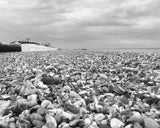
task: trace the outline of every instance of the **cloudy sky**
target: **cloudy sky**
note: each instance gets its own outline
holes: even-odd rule
[[[27,37],[30,37],[32,41],[41,42],[51,42],[55,47],[68,48],[98,48],[137,47],[160,47],[160,0],[0,0],[0,42],[6,43],[15,40],[23,40]]]

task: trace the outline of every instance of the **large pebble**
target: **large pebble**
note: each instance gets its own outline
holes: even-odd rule
[[[57,85],[61,83],[61,81],[59,77],[51,77],[45,76],[44,78],[43,76],[41,80],[44,84],[49,85],[55,85],[53,84]]]
[[[32,107],[36,105],[37,105],[37,95],[36,94],[32,94],[27,97],[28,103],[28,107]]]
[[[30,115],[30,119],[31,121],[36,120],[43,121],[44,119],[44,117],[41,117],[43,116],[37,113],[33,113]]]
[[[129,124],[124,127],[125,128],[132,128],[133,124]]]
[[[124,123],[118,119],[117,118],[113,118],[110,120],[110,124],[111,128],[120,128],[124,126]]]
[[[16,123],[14,122],[9,122],[8,127],[9,128],[16,128]]]
[[[144,118],[142,116],[139,112],[136,112],[134,111],[132,116],[126,121],[131,122],[137,122],[142,123]]]
[[[72,127],[76,127],[79,122],[79,119],[76,119],[72,121],[68,124]]]
[[[95,114],[94,116],[94,120],[98,123],[103,120],[105,119],[105,115],[101,113],[99,114]]]
[[[46,115],[48,112],[48,110],[44,108],[40,107],[39,107],[37,111],[37,113],[41,114],[42,115]]]
[[[0,126],[2,126],[7,127],[10,120],[9,118],[11,117],[8,115],[6,116],[0,117]]]
[[[3,115],[6,109],[10,106],[11,102],[9,100],[7,101],[2,101],[1,99],[0,104],[0,116],[4,116]]]
[[[74,114],[78,114],[80,111],[81,110],[77,107],[71,104],[67,103],[65,103],[64,108],[69,111],[73,113]]]
[[[137,122],[135,122],[133,126],[133,128],[142,128],[142,126]]]
[[[98,126],[96,122],[92,122],[92,124],[87,128],[98,128]]]
[[[84,118],[84,125],[86,126],[90,125],[92,121],[91,120],[90,118],[86,118],[85,120]]]
[[[60,128],[70,128],[69,124],[65,122],[63,122],[57,127]]]
[[[37,120],[33,120],[32,123],[36,128],[42,128],[44,124],[42,121]]]
[[[41,107],[44,108],[53,109],[54,107],[52,103],[48,100],[44,100],[41,104]]]
[[[145,118],[144,121],[145,128],[160,128],[160,126],[156,121],[151,118],[147,117],[149,118]]]
[[[26,110],[22,112],[19,116],[20,119],[24,119],[28,120],[30,117],[30,111],[28,110]]]
[[[30,122],[28,120],[20,119],[21,120],[17,120],[16,125],[17,128],[31,128],[32,126]]]
[[[47,114],[45,118],[46,120],[46,124],[48,127],[49,128],[56,128],[57,127],[57,123],[55,118],[52,116],[48,114]]]
[[[44,82],[40,81],[37,83],[37,85],[38,87],[44,89],[48,88],[48,86],[42,83]]]

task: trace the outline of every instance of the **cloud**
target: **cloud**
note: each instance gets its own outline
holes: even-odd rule
[[[160,1],[154,0],[113,0],[49,0],[0,0],[0,29],[1,27],[0,36],[0,41],[5,42],[9,42],[13,40],[22,40],[29,36],[32,40],[40,42],[53,42],[58,47],[68,48],[81,47],[103,47],[134,47],[138,44],[145,47],[158,46],[158,43],[160,40],[158,33],[160,30]]]

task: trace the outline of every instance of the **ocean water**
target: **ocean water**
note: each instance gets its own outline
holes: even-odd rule
[[[95,51],[105,51],[103,52],[107,51],[105,52],[109,51],[113,51],[126,52],[140,52],[144,53],[142,52],[147,53],[160,53],[160,48],[110,48],[106,49],[95,49]]]

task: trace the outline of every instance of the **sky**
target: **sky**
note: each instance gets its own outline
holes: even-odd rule
[[[154,48],[160,47],[160,0],[0,0],[0,42],[4,43],[8,43],[15,40],[25,40],[25,38],[29,38],[33,41],[43,43],[51,43],[54,47],[63,48],[95,48],[93,49],[102,48]]]

